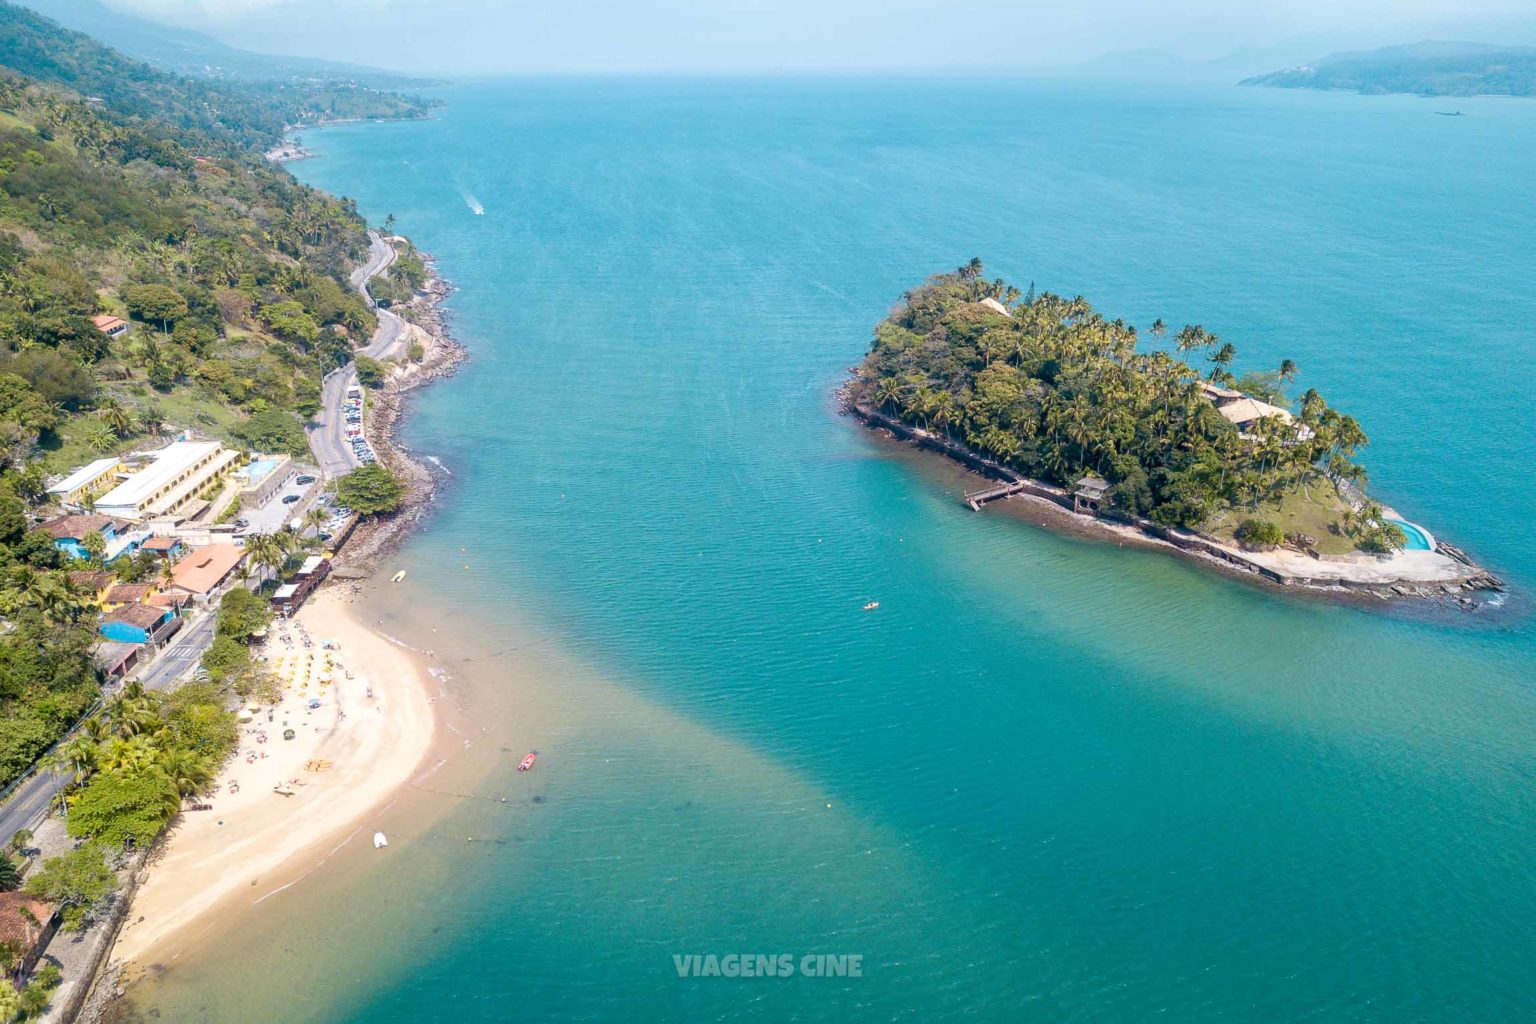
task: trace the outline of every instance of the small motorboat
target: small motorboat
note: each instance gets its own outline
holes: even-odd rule
[[[863,606],[863,611],[870,611],[878,609],[881,604],[877,601],[870,601]]]
[[[377,849],[386,847],[388,842],[384,833],[380,832],[376,832],[373,837],[373,846]]]
[[[400,570],[392,577],[391,582],[397,584],[403,581],[406,577],[406,570]]]
[[[536,758],[536,752],[530,752],[522,759],[518,767],[519,772],[527,772],[533,768]]]

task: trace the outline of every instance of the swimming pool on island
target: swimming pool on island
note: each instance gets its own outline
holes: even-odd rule
[[[1435,550],[1435,544],[1430,535],[1423,529],[1411,523],[1397,519],[1387,519],[1386,522],[1398,526],[1403,532],[1406,538],[1404,550],[1422,550],[1431,551]]]

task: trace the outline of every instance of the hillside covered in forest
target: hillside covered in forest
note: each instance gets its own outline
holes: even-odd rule
[[[353,204],[302,185],[262,154],[331,87],[324,83],[294,88],[186,79],[141,64],[13,4],[0,4],[0,699],[0,783],[22,770],[87,708],[99,694],[88,650],[95,604],[67,578],[73,565],[46,534],[30,529],[48,477],[105,455],[162,444],[172,429],[192,429],[242,448],[299,454],[307,451],[304,423],[318,408],[322,375],[345,362],[375,327],[375,314],[348,285],[347,274],[367,252],[366,226]],[[402,97],[362,90],[378,109],[416,117],[426,108]]]

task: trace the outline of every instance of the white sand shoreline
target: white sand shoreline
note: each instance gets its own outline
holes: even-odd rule
[[[242,727],[238,752],[221,775],[207,811],[185,812],[149,867],[111,958],[117,962],[165,964],[207,928],[298,884],[349,843],[370,842],[377,818],[420,770],[432,748],[436,722],[433,706],[439,687],[415,654],[358,622],[339,587],[317,593],[295,618],[292,648],[277,638],[285,624],[275,624],[269,651],[296,681],[269,719],[265,709]],[[298,630],[311,636],[314,647],[304,649]],[[326,640],[337,641],[339,650],[323,651]],[[326,674],[326,654],[339,666]],[[273,791],[280,784],[294,791],[290,796]],[[285,722],[295,738],[283,740]]]

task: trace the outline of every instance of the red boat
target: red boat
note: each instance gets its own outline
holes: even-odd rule
[[[525,772],[533,768],[536,758],[536,753],[530,752],[523,758],[518,767],[518,771]]]

